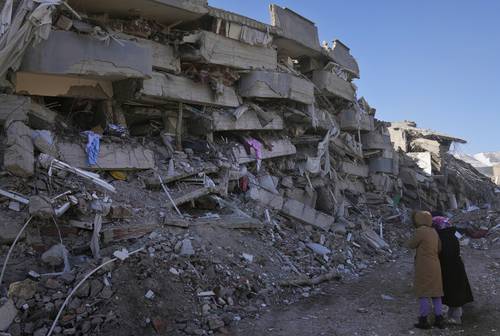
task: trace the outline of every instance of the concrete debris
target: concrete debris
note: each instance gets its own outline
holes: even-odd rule
[[[182,58],[192,62],[213,64],[246,70],[257,69],[266,69],[273,70],[277,68],[277,53],[275,49],[255,46],[250,45],[206,31],[202,31],[185,37],[183,41],[184,45],[181,44]]]
[[[69,253],[64,245],[59,244],[53,246],[48,250],[42,254],[41,259],[43,262],[51,266],[59,266],[63,264],[64,262],[65,256]]]
[[[107,42],[99,40],[88,35],[84,35],[66,31],[55,31],[50,35],[49,39],[36,46],[31,48],[26,51],[21,68],[22,72],[69,76],[91,76],[109,80],[120,80],[130,78],[149,78],[152,74],[152,50],[128,41],[119,41],[111,38]],[[53,50],[64,47],[65,53],[54,54]]]
[[[42,196],[32,196],[29,201],[29,212],[31,216],[33,216],[44,219],[48,219],[52,218],[55,214],[51,200],[46,197]]]
[[[314,243],[309,243],[307,244],[306,244],[308,248],[312,250],[313,252],[322,256],[325,256],[331,253],[331,250],[320,244]]]
[[[239,87],[239,94],[243,97],[250,98],[273,99],[287,99],[308,105],[314,104],[314,85],[309,81],[290,73],[262,71],[252,71],[241,76]]]
[[[21,177],[30,177],[34,175],[35,158],[34,153],[34,146],[31,138],[32,130],[22,122],[16,120],[8,119],[6,122],[6,143],[7,147],[4,153],[4,165],[5,169],[14,175]]]
[[[352,102],[356,101],[356,94],[355,87],[350,83],[346,81],[340,77],[334,72],[326,71],[315,71],[313,74],[313,81],[317,88],[322,91],[325,96],[332,97],[336,96]]]
[[[145,298],[149,300],[152,300],[155,296],[154,292],[150,290],[147,290],[149,291],[145,294]]]
[[[0,305],[0,330],[15,334],[170,334],[189,335],[230,334],[233,323],[260,314],[274,304],[288,304],[321,292],[320,283],[341,279],[348,282],[399,256],[401,245],[412,228],[409,220],[412,209],[449,211],[453,223],[479,239],[461,238],[461,244],[483,249],[499,241],[500,189],[473,166],[450,155],[451,145],[463,139],[417,127],[412,121],[388,123],[376,119],[376,111],[365,98],[358,98],[356,82],[361,69],[348,46],[337,40],[319,45],[317,25],[291,10],[271,5],[272,25],[209,6],[206,0],[37,1],[35,6],[19,11],[43,23],[32,28],[24,15],[9,17],[25,28],[19,30],[3,17],[0,32],[2,51],[8,56],[0,60],[0,73],[10,73],[1,80],[0,110],[1,141],[0,245],[14,242],[4,263],[16,265],[14,274],[1,272],[10,299]],[[99,146],[86,146],[88,133],[99,139]],[[122,247],[126,242],[137,248],[133,253]],[[50,330],[46,322],[58,314]]]
[[[326,231],[329,231],[333,224],[335,220],[333,217],[321,212],[314,209],[304,204],[292,199],[288,199],[284,202],[282,210],[283,214],[299,221],[313,226]]]
[[[292,57],[298,57],[313,52],[319,53],[320,47],[318,29],[314,23],[298,14],[287,8],[283,8],[277,5],[271,5],[270,9],[272,24],[274,27],[278,28],[276,43],[284,54],[289,55]]]
[[[0,331],[7,331],[10,325],[12,324],[18,313],[18,312],[12,299],[9,299],[4,302],[0,302]]]
[[[186,239],[181,242],[180,251],[180,255],[183,256],[191,256],[195,254],[195,252],[190,239]]]
[[[139,38],[134,36],[124,36],[134,42],[146,49],[151,50],[152,58],[152,64],[153,70],[175,73],[181,73],[181,63],[180,58],[177,54],[173,46],[156,42],[151,40]]]
[[[38,288],[38,283],[27,278],[26,280],[18,282],[11,283],[9,287],[8,293],[8,297],[12,298],[14,297],[19,299],[28,300],[32,299],[36,293]]]
[[[155,169],[154,153],[140,145],[126,144],[113,144],[101,143],[96,166],[89,166],[87,159],[87,154],[81,144],[64,142],[58,142],[57,146],[61,160],[76,168],[93,169],[116,171],[139,170]]]
[[[343,43],[339,40],[334,40],[332,48],[327,48],[328,54],[332,60],[344,68],[345,70],[350,72],[355,78],[359,78],[360,72],[358,64],[354,57],[350,53],[350,49]]]
[[[153,72],[152,79],[144,80],[143,84],[138,93],[133,93],[137,100],[148,103],[155,103],[160,104],[166,101],[172,101],[185,102],[200,105],[208,105],[228,107],[238,107],[240,104],[240,100],[233,87],[228,87],[223,84],[217,89],[216,94],[208,83],[195,82],[187,78],[169,74],[165,74],[157,72]]]
[[[31,99],[28,97],[14,95],[0,94],[0,125],[5,126],[7,121],[11,122],[15,121],[26,122],[28,121],[28,113],[31,102]]]

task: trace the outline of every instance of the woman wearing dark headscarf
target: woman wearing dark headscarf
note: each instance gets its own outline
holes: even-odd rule
[[[460,246],[458,238],[460,234],[457,229],[450,224],[449,219],[438,213],[433,213],[433,226],[437,231],[441,241],[442,247],[439,257],[441,265],[444,292],[443,303],[449,307],[448,318],[449,323],[461,324],[462,310],[462,306],[473,301],[473,296],[463,261],[460,254]]]

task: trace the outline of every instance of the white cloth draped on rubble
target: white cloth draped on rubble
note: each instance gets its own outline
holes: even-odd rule
[[[37,43],[48,38],[52,28],[52,15],[56,6],[61,4],[62,0],[24,0],[18,7],[15,15],[12,19],[13,0],[7,0],[2,11],[0,18],[0,78],[4,77],[9,69],[17,70],[20,66],[23,58],[24,53],[29,46]]]
[[[317,174],[321,173],[321,176],[325,176],[331,173],[330,156],[329,145],[331,140],[338,136],[340,133],[338,128],[332,127],[327,133],[322,141],[318,145],[317,157],[307,157],[306,167],[305,167],[308,172],[313,174]],[[324,163],[323,168],[321,162],[324,157]]]

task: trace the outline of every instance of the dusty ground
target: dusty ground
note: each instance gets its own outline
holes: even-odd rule
[[[357,335],[361,336],[390,335],[500,335],[500,247],[497,242],[497,246],[490,250],[477,250],[470,248],[463,249],[464,259],[475,296],[475,302],[465,307],[463,327],[450,327],[444,330],[434,329],[430,331],[422,331],[412,328],[417,312],[417,306],[411,289],[412,273],[412,255],[408,253],[403,254],[392,263],[384,265],[352,283],[332,283],[325,287],[320,295],[308,298],[289,306],[273,308],[256,319],[244,320],[233,329],[233,334],[241,336],[260,335],[327,335],[332,336]],[[393,299],[383,299],[382,295],[389,296]]]

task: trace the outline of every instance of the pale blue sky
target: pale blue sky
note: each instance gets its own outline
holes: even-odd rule
[[[273,3],[292,9],[316,23],[319,29],[320,39],[329,41],[338,38],[348,45],[359,63],[361,71],[361,79],[356,81],[360,93],[378,110],[378,118],[384,120],[414,120],[422,127],[431,128],[463,138],[470,143],[460,148],[465,152],[500,151],[499,131],[500,117],[500,0],[376,0],[277,0]],[[270,22],[268,10],[269,0],[209,0],[210,5],[239,13],[267,23]]]

